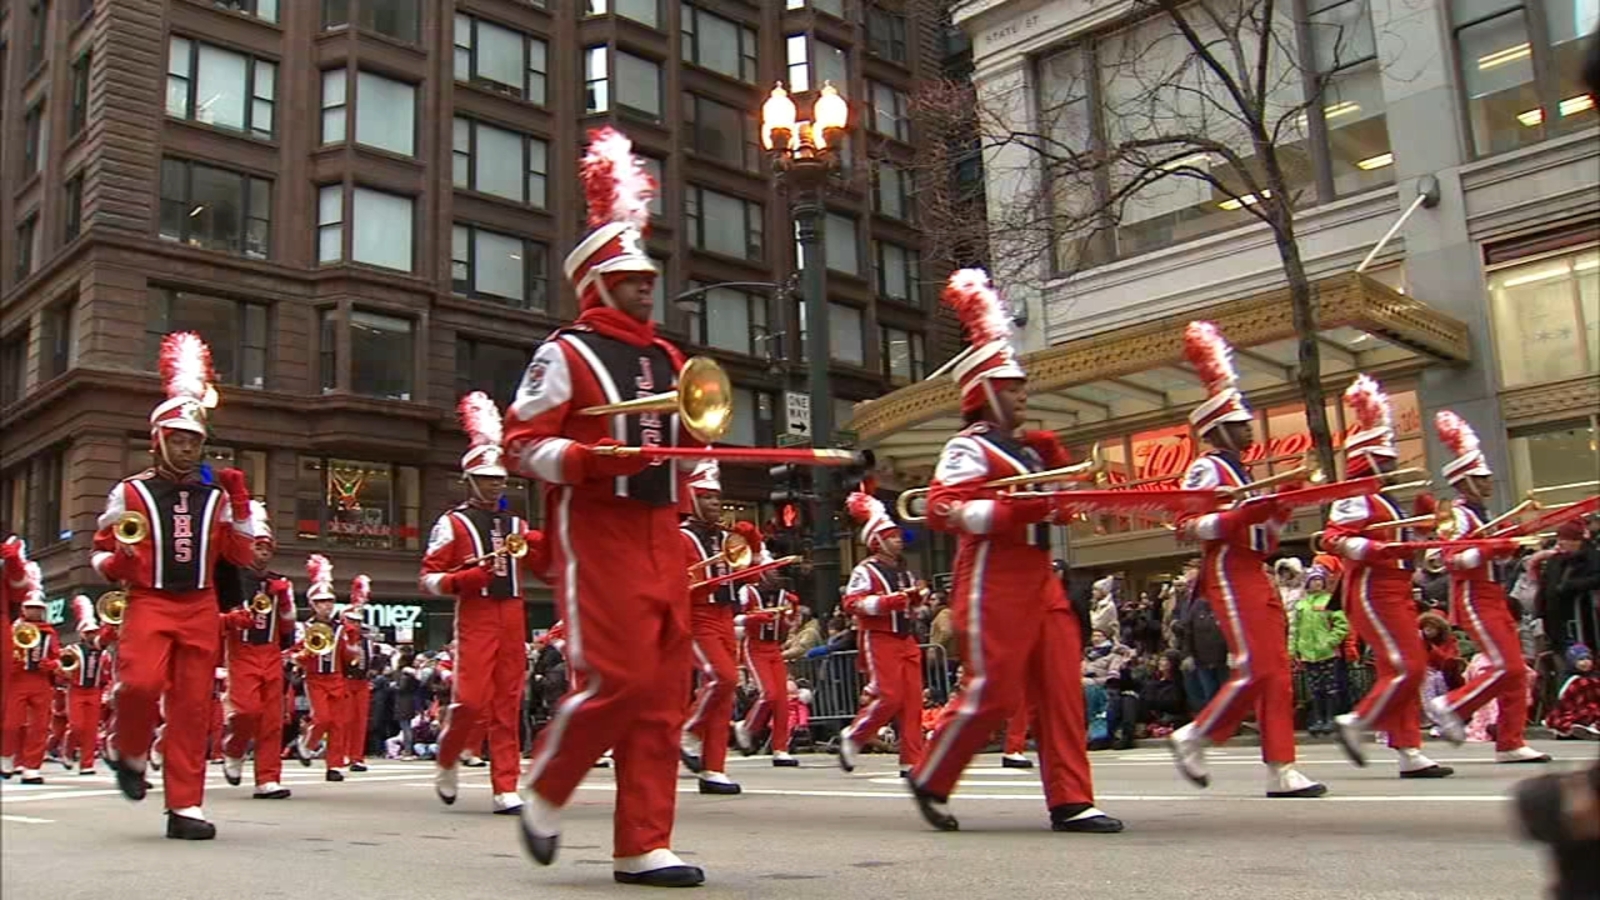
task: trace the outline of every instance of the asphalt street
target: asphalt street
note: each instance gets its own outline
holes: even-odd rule
[[[1547,767],[1494,765],[1491,746],[1432,744],[1429,755],[1457,767],[1456,777],[1440,781],[1400,782],[1383,750],[1373,747],[1369,769],[1356,770],[1327,744],[1302,748],[1304,770],[1330,785],[1331,795],[1317,800],[1266,800],[1255,748],[1213,751],[1213,787],[1201,792],[1179,780],[1162,746],[1092,755],[1100,806],[1127,821],[1127,832],[1110,836],[1054,834],[1048,830],[1036,774],[1000,768],[997,756],[979,758],[951,804],[964,829],[958,834],[933,833],[920,821],[889,757],[869,756],[853,776],[843,775],[828,756],[804,756],[801,769],[774,769],[764,757],[730,760],[730,773],[747,788],[740,797],[700,797],[691,778],[681,779],[676,844],[681,854],[708,870],[709,882],[696,896],[736,898],[1062,898],[1342,898],[1497,900],[1540,897],[1546,874],[1541,850],[1515,839],[1505,798],[1513,783],[1536,772],[1579,767],[1596,758],[1596,744],[1540,742],[1559,762]],[[461,800],[447,809],[434,798],[429,764],[380,761],[341,784],[324,782],[321,769],[285,768],[293,800],[253,801],[248,786],[229,788],[213,766],[205,808],[220,830],[214,842],[186,843],[164,840],[160,783],[142,805],[124,801],[107,775],[77,777],[50,764],[45,786],[0,785],[0,895],[7,900],[148,897],[170,900],[317,896],[355,900],[624,896],[647,890],[613,884],[610,869],[611,775],[596,769],[566,813],[563,853],[552,868],[537,868],[519,849],[514,818],[491,816],[487,769],[464,770]]]

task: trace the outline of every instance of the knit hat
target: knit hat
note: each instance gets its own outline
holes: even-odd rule
[[[1440,410],[1435,417],[1435,429],[1441,441],[1456,457],[1444,465],[1441,473],[1452,486],[1468,476],[1489,476],[1493,474],[1481,451],[1477,435],[1468,423],[1450,410]]]
[[[333,586],[333,569],[331,561],[321,554],[313,554],[308,557],[306,565],[307,576],[311,582],[306,595],[308,600],[334,600],[336,596]]]
[[[1566,657],[1568,664],[1575,666],[1580,661],[1584,659],[1593,659],[1592,651],[1586,645],[1579,643],[1572,646],[1567,650]]]
[[[1362,373],[1344,392],[1344,401],[1355,414],[1358,429],[1345,440],[1346,477],[1353,478],[1374,472],[1376,468],[1371,456],[1380,456],[1394,459],[1398,455],[1394,440],[1392,409],[1389,399],[1376,381]]]
[[[505,478],[507,472],[502,463],[502,416],[492,400],[483,391],[474,391],[463,396],[458,404],[458,418],[469,439],[469,449],[461,459],[463,474]]]
[[[898,526],[882,502],[870,494],[862,491],[855,491],[849,495],[846,502],[847,510],[853,520],[862,525],[860,540],[870,549],[874,549],[884,533],[898,531]]]
[[[209,412],[218,403],[210,349],[198,335],[192,332],[169,333],[163,338],[159,352],[158,367],[167,399],[155,407],[149,418],[152,435],[163,429],[190,431],[204,436],[208,434],[206,422]]]
[[[1189,420],[1197,435],[1202,437],[1224,422],[1251,422],[1254,416],[1237,387],[1238,375],[1231,361],[1231,348],[1212,322],[1196,321],[1188,324],[1184,333],[1184,353],[1208,391],[1210,397],[1191,412]]]
[[[643,248],[643,240],[648,231],[649,204],[656,191],[656,181],[645,171],[642,161],[632,154],[631,140],[609,126],[590,132],[591,143],[580,165],[580,177],[588,204],[588,225],[593,229],[566,257],[563,270],[578,292],[581,310],[600,305],[613,306],[609,291],[616,279],[640,273],[658,274],[655,265]]]
[[[1017,361],[1011,342],[1013,332],[1011,317],[991,283],[985,269],[969,268],[952,273],[941,296],[942,301],[956,313],[970,343],[968,347],[947,365],[961,390],[961,408],[964,414],[974,412],[993,402],[993,392],[990,382],[994,380],[1025,380],[1026,373]]]

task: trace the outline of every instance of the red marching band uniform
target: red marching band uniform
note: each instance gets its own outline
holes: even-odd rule
[[[121,481],[110,492],[93,541],[93,567],[105,580],[125,584],[129,599],[120,635],[113,693],[114,729],[106,754],[125,796],[140,801],[147,789],[143,776],[162,709],[166,713],[164,787],[168,838],[211,839],[216,829],[204,819],[205,743],[221,634],[215,574],[219,560],[245,567],[252,561],[249,496],[243,472],[232,468],[219,473],[220,486],[201,480],[200,458],[208,434],[207,413],[216,403],[209,349],[195,333],[168,334],[162,342],[159,365],[168,399],[156,407],[150,417],[155,467]],[[121,526],[141,519],[147,533],[135,543]]]
[[[1336,716],[1337,737],[1344,751],[1358,767],[1366,764],[1360,748],[1363,730],[1372,728],[1386,733],[1389,746],[1399,754],[1399,771],[1401,778],[1439,778],[1454,773],[1450,767],[1439,765],[1421,753],[1421,685],[1429,665],[1412,596],[1414,553],[1403,546],[1411,537],[1411,529],[1384,526],[1406,518],[1398,506],[1381,492],[1338,500],[1330,509],[1322,546],[1344,559],[1344,607],[1359,636],[1373,649],[1378,679],[1352,712]],[[1344,393],[1344,400],[1354,413],[1359,429],[1345,440],[1346,479],[1393,470],[1397,456],[1390,402],[1375,380],[1360,374]]]
[[[1045,792],[1054,831],[1120,832],[1123,823],[1096,809],[1087,754],[1086,713],[1080,689],[1084,636],[1051,564],[1046,523],[1054,520],[1056,505],[1050,500],[1010,498],[984,482],[1065,463],[1066,453],[1051,432],[1017,434],[1025,401],[1025,372],[1013,356],[1010,314],[980,269],[953,272],[942,299],[956,310],[972,345],[953,361],[953,375],[961,390],[963,416],[972,424],[944,444],[930,488],[928,526],[958,536],[950,603],[968,679],[954,703],[954,711],[937,725],[926,753],[910,775],[912,790],[925,821],[944,831],[960,827],[945,806],[963,771],[1006,718],[1026,706],[1033,711]]]
[[[1293,684],[1287,648],[1287,618],[1278,593],[1266,574],[1265,562],[1275,551],[1287,514],[1271,502],[1257,502],[1232,509],[1178,517],[1179,536],[1202,543],[1202,565],[1197,588],[1211,606],[1224,633],[1232,661],[1231,677],[1192,722],[1176,730],[1169,739],[1179,773],[1201,788],[1210,785],[1203,748],[1231,739],[1247,714],[1254,710],[1262,733],[1262,757],[1268,768],[1267,797],[1314,797],[1326,793],[1326,788],[1295,769],[1294,707]],[[1238,388],[1229,345],[1210,322],[1190,322],[1185,332],[1185,354],[1211,395],[1189,417],[1197,438],[1208,440],[1214,448],[1192,462],[1183,483],[1186,489],[1238,489],[1252,481],[1240,455],[1254,442],[1250,426],[1254,417]]]
[[[253,741],[255,799],[287,799],[292,792],[281,784],[285,685],[283,655],[293,642],[296,614],[293,584],[286,576],[264,569],[275,539],[267,509],[261,501],[251,501],[251,534],[262,564],[238,569],[239,584],[234,594],[238,604],[224,613],[227,688],[223,699],[224,713],[223,765],[225,779],[232,785],[241,784],[244,758]]]
[[[925,742],[921,722],[924,683],[921,652],[913,627],[912,605],[925,601],[927,589],[919,585],[901,556],[900,529],[881,502],[867,492],[857,491],[847,497],[847,511],[862,527],[860,538],[872,554],[853,569],[842,599],[843,610],[855,617],[860,648],[859,658],[864,661],[869,679],[865,692],[869,700],[841,735],[839,765],[847,772],[854,770],[859,747],[873,740],[879,729],[890,721],[896,722],[899,739],[899,762],[902,774],[908,773],[924,756]]]
[[[81,776],[93,774],[100,723],[103,715],[103,695],[110,678],[114,657],[111,651],[117,639],[116,626],[100,624],[93,603],[86,595],[78,595],[72,599],[79,642],[63,652],[75,655],[76,666],[67,674],[69,731],[62,759],[75,760],[75,766]]]
[[[1442,475],[1459,494],[1451,506],[1451,520],[1440,532],[1451,540],[1473,540],[1474,546],[1442,553],[1450,575],[1452,624],[1465,626],[1491,665],[1460,687],[1430,701],[1427,710],[1446,738],[1459,745],[1465,738],[1464,719],[1490,700],[1498,703],[1495,760],[1501,763],[1545,763],[1552,758],[1525,744],[1528,705],[1527,666],[1520,642],[1517,619],[1508,596],[1495,575],[1496,562],[1513,556],[1519,546],[1512,540],[1482,541],[1475,533],[1489,518],[1483,503],[1489,498],[1492,473],[1472,427],[1452,411],[1442,410],[1435,415],[1435,429],[1443,445],[1456,456],[1442,468]]]
[[[371,668],[375,657],[379,655],[378,644],[370,638],[365,622],[365,608],[371,594],[371,578],[361,573],[352,580],[349,605],[340,614],[341,623],[336,632],[336,643],[343,651],[342,675],[344,679],[344,745],[340,754],[351,772],[366,772],[365,757],[371,705]]]
[[[21,605],[26,595],[30,581],[25,540],[15,535],[10,535],[0,542],[0,642],[0,648],[12,648],[12,620],[21,614]],[[6,686],[9,680],[10,665],[0,665],[0,735],[4,732],[8,703]],[[8,774],[6,770],[0,769],[0,779]]]
[[[690,587],[690,621],[694,662],[699,681],[680,742],[680,755],[687,767],[697,774],[700,793],[731,795],[742,791],[725,773],[731,719],[738,680],[738,644],[734,621],[740,606],[738,585],[731,581],[707,588]],[[716,518],[720,515],[720,468],[714,460],[697,464],[687,485],[693,513],[680,524],[685,553],[685,570],[695,565],[696,581],[729,574],[730,569],[722,557],[725,535]],[[754,555],[761,546],[759,531],[749,523],[740,523],[739,533]]]
[[[440,516],[431,531],[420,578],[421,588],[432,595],[456,596],[452,697],[448,720],[440,738],[435,777],[436,793],[445,804],[454,803],[458,792],[458,766],[463,753],[478,751],[487,732],[491,758],[492,806],[496,813],[516,813],[523,804],[517,793],[520,758],[520,713],[526,678],[526,623],[523,580],[526,572],[543,575],[549,560],[544,538],[520,518],[501,509],[507,472],[503,464],[501,414],[482,391],[463,396],[457,413],[470,445],[460,464],[471,498]],[[519,559],[504,551],[508,537],[527,541],[527,553]]]
[[[354,659],[354,651],[332,615],[335,599],[332,563],[323,555],[313,554],[307,559],[306,568],[310,584],[305,595],[314,613],[299,641],[288,653],[289,658],[302,669],[310,713],[309,722],[303,725],[295,745],[296,754],[303,766],[310,766],[319,745],[323,748],[326,781],[343,782],[349,718],[344,670]],[[306,646],[304,636],[317,623],[332,631],[332,641],[324,651],[319,653]]]
[[[680,480],[676,467],[594,453],[601,444],[681,445],[678,417],[664,414],[590,416],[582,409],[672,390],[684,359],[677,349],[654,334],[650,296],[657,270],[641,244],[654,185],[622,134],[605,128],[595,134],[580,171],[589,201],[591,233],[569,254],[563,268],[577,289],[581,311],[575,326],[557,331],[536,351],[507,415],[506,458],[516,473],[546,482],[545,500],[557,611],[568,627],[567,659],[575,684],[539,736],[528,777],[529,795],[520,819],[525,847],[540,865],[553,862],[559,844],[559,812],[606,748],[614,748],[618,784],[614,828],[614,879],[623,883],[687,886],[704,882],[704,871],[679,859],[670,849],[676,797],[677,753],[690,663],[687,580],[677,520]]]
[[[750,673],[759,693],[744,719],[734,722],[735,740],[746,754],[753,753],[757,739],[770,724],[773,761],[774,767],[797,767],[800,762],[789,752],[791,736],[787,665],[781,654],[790,629],[798,623],[798,598],[793,593],[764,583],[740,585],[739,592],[741,615],[736,618],[736,625],[742,626],[742,650]],[[762,547],[760,563],[772,562],[770,554]]]
[[[61,645],[55,629],[43,620],[47,609],[37,563],[28,562],[20,617],[11,626],[13,636],[24,623],[37,629],[37,640],[27,649],[8,642],[9,649],[5,727],[0,743],[0,772],[7,777],[20,768],[22,784],[43,784],[41,769],[49,737],[55,676],[60,670]]]

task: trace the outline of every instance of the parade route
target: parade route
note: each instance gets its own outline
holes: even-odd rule
[[[730,760],[730,774],[747,788],[743,797],[701,797],[690,777],[680,779],[677,845],[685,857],[708,868],[707,897],[1032,898],[1086,896],[1208,898],[1534,898],[1545,883],[1541,851],[1514,838],[1504,797],[1517,780],[1553,768],[1496,766],[1489,746],[1429,746],[1434,758],[1457,767],[1455,778],[1401,783],[1381,748],[1372,747],[1370,768],[1354,770],[1331,745],[1304,747],[1303,770],[1330,785],[1328,798],[1274,802],[1262,798],[1253,747],[1216,752],[1212,787],[1201,792],[1178,780],[1159,745],[1092,755],[1101,807],[1127,821],[1128,831],[1111,837],[1049,833],[1035,772],[1000,768],[998,756],[983,756],[967,773],[951,806],[965,830],[955,835],[930,832],[917,816],[889,757],[868,756],[855,775],[845,777],[826,756],[803,756],[800,770],[773,769],[764,757]],[[540,870],[521,853],[513,818],[490,815],[487,769],[464,769],[460,800],[446,808],[433,797],[430,764],[381,761],[342,784],[326,783],[319,768],[285,767],[285,782],[296,794],[286,802],[253,801],[248,784],[232,789],[212,766],[205,809],[220,830],[214,843],[187,844],[163,839],[159,781],[143,805],[121,799],[107,773],[81,778],[47,766],[45,786],[0,786],[0,892],[9,897],[101,898],[112,883],[121,895],[172,898],[331,896],[340,898],[557,896],[576,897],[638,893],[611,883],[609,854],[613,776],[600,769],[583,785],[566,817],[567,835],[556,866]],[[1567,769],[1594,758],[1594,744],[1540,742]]]

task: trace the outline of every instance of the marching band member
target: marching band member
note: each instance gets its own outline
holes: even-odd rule
[[[294,590],[290,578],[267,569],[275,552],[275,538],[265,503],[251,501],[253,549],[252,565],[238,568],[236,578],[218,588],[225,609],[227,689],[224,699],[223,773],[230,786],[242,782],[244,757],[249,746],[254,741],[254,799],[288,799],[292,792],[281,784],[285,684],[283,654],[293,642],[296,613]]]
[[[1452,624],[1466,626],[1490,664],[1484,671],[1448,694],[1428,701],[1427,710],[1446,738],[1458,746],[1465,738],[1464,719],[1490,700],[1498,702],[1495,761],[1499,763],[1546,763],[1552,758],[1527,745],[1524,738],[1527,719],[1527,667],[1521,647],[1516,616],[1505,591],[1495,576],[1495,562],[1511,557],[1519,546],[1510,539],[1473,542],[1479,546],[1443,553],[1450,575]],[[1452,539],[1469,539],[1489,518],[1485,506],[1492,496],[1493,476],[1472,427],[1452,411],[1442,410],[1435,415],[1435,429],[1443,445],[1456,456],[1442,468],[1442,474],[1458,494],[1451,507],[1451,521],[1440,532]]]
[[[1278,535],[1289,516],[1273,503],[1257,501],[1237,509],[1179,517],[1178,530],[1181,538],[1202,541],[1202,569],[1197,589],[1217,613],[1233,660],[1231,678],[1191,723],[1176,730],[1168,739],[1180,774],[1200,788],[1210,785],[1203,748],[1229,740],[1250,710],[1255,709],[1262,736],[1262,757],[1269,770],[1266,794],[1270,798],[1313,797],[1326,793],[1326,787],[1304,776],[1295,767],[1293,683],[1287,649],[1287,617],[1277,591],[1266,575],[1265,562],[1277,549]],[[1196,436],[1209,442],[1213,448],[1193,461],[1185,477],[1185,489],[1241,488],[1252,482],[1241,456],[1254,442],[1253,415],[1238,388],[1229,345],[1210,322],[1190,322],[1185,332],[1185,354],[1211,395],[1188,417]]]
[[[333,615],[336,596],[333,586],[332,563],[322,554],[312,554],[305,563],[310,584],[306,594],[312,613],[303,638],[289,652],[289,658],[302,669],[310,713],[310,723],[302,728],[296,742],[296,755],[303,766],[310,767],[319,740],[324,753],[325,780],[342,783],[346,742],[346,696],[343,669],[352,656],[349,645],[341,640]],[[315,625],[322,625],[332,638],[320,653],[305,643]]]
[[[787,667],[781,653],[789,631],[798,624],[798,597],[780,587],[776,569],[763,573],[761,585],[745,584],[740,587],[743,633],[743,652],[760,695],[743,719],[734,723],[735,738],[742,751],[748,755],[754,752],[757,738],[770,721],[772,736],[772,763],[774,767],[798,767],[800,762],[790,753],[790,703]],[[763,547],[760,563],[772,562],[770,555]]]
[[[0,770],[8,776],[14,772],[13,765],[21,765],[21,784],[31,785],[44,784],[41,769],[48,741],[54,688],[53,678],[60,670],[60,644],[55,629],[44,620],[47,606],[35,575],[29,594],[22,604],[22,616],[13,626],[13,633],[25,624],[37,629],[38,639],[28,648],[14,647],[10,662],[9,695],[3,746],[0,750]],[[28,563],[36,571],[37,563]]]
[[[12,647],[12,620],[21,614],[21,604],[26,597],[28,583],[26,542],[16,535],[10,535],[0,542],[0,648]],[[0,733],[3,733],[7,705],[7,687],[9,665],[0,665]],[[5,777],[7,770],[0,768],[0,777]]]
[[[690,668],[687,580],[677,521],[679,479],[675,467],[593,452],[608,443],[680,445],[678,419],[660,414],[581,416],[584,407],[671,389],[684,360],[678,350],[655,334],[652,316],[655,267],[641,245],[653,185],[622,134],[606,128],[596,133],[582,170],[593,230],[566,259],[565,272],[578,289],[581,311],[575,326],[558,331],[537,350],[510,408],[506,439],[508,456],[517,472],[549,483],[546,498],[558,612],[569,628],[568,657],[576,685],[537,740],[521,820],[524,844],[538,863],[552,863],[560,838],[559,812],[605,748],[615,748],[618,791],[614,835],[614,877],[618,882],[665,886],[701,884],[705,874],[669,850],[676,799],[677,746],[685,709],[684,673]]]
[[[861,657],[865,662],[870,679],[865,691],[870,700],[840,736],[838,763],[847,774],[855,769],[860,746],[872,740],[882,726],[894,720],[897,724],[900,769],[903,777],[923,759],[925,741],[921,726],[923,680],[921,652],[913,627],[912,606],[925,601],[928,590],[914,579],[903,558],[903,535],[881,502],[867,492],[857,491],[847,497],[847,509],[851,517],[863,526],[859,537],[872,554],[853,569],[842,599],[843,610],[855,617]]]
[[[352,580],[351,602],[342,612],[336,643],[346,650],[343,666],[345,705],[345,745],[341,754],[351,772],[366,772],[365,758],[371,703],[371,667],[378,652],[376,642],[370,639],[365,627],[365,605],[370,597],[370,577],[362,573]]]
[[[942,299],[956,310],[972,344],[954,363],[967,427],[943,446],[930,489],[928,520],[930,527],[958,535],[950,602],[969,680],[953,703],[954,711],[936,727],[927,753],[911,774],[912,790],[922,816],[936,829],[954,831],[960,827],[946,806],[962,772],[1007,717],[1022,709],[1025,696],[1034,715],[1041,768],[1053,831],[1118,832],[1123,824],[1095,808],[1087,751],[1086,714],[1080,689],[1083,643],[1077,618],[1051,565],[1046,524],[1054,520],[1057,506],[1047,498],[1016,499],[982,485],[993,478],[1036,471],[1066,462],[1066,453],[1052,432],[1019,432],[1026,404],[1025,373],[1012,354],[1010,316],[981,269],[953,272]]]
[[[1438,764],[1421,753],[1421,684],[1427,670],[1427,654],[1416,620],[1416,607],[1412,598],[1413,554],[1400,543],[1410,539],[1409,529],[1382,527],[1406,517],[1397,505],[1381,492],[1338,500],[1331,508],[1322,545],[1346,561],[1344,605],[1361,639],[1374,649],[1378,679],[1353,712],[1335,716],[1336,735],[1343,750],[1355,765],[1366,766],[1360,746],[1363,731],[1369,727],[1386,733],[1389,746],[1399,754],[1399,773],[1401,778],[1438,778],[1453,775],[1453,769]],[[1359,430],[1345,439],[1346,479],[1395,470],[1397,455],[1390,402],[1375,380],[1360,374],[1344,393],[1344,400],[1355,414]]]
[[[448,721],[440,738],[435,777],[436,793],[445,804],[454,804],[458,791],[458,767],[466,754],[479,752],[486,732],[491,750],[492,811],[510,815],[523,806],[517,790],[520,759],[520,714],[526,674],[526,624],[523,576],[528,570],[543,576],[549,563],[544,536],[504,509],[507,474],[503,461],[501,413],[483,392],[473,392],[461,398],[457,413],[470,444],[460,463],[469,495],[465,501],[439,517],[431,531],[421,574],[421,588],[432,595],[457,596],[455,626],[458,654]],[[526,541],[526,552],[519,559],[508,551],[507,539]]]
[[[693,651],[700,680],[694,698],[692,714],[684,726],[679,751],[686,766],[698,776],[700,794],[738,795],[742,788],[725,774],[728,745],[728,724],[731,719],[738,679],[737,642],[734,619],[739,606],[738,585],[730,581],[711,588],[691,588],[690,620]],[[680,525],[689,566],[698,566],[699,579],[729,574],[727,562],[718,562],[724,549],[719,465],[709,459],[696,465],[688,483],[692,512]],[[737,523],[735,531],[755,554],[761,545],[759,532],[750,522]]]
[[[201,462],[208,433],[207,416],[215,401],[209,349],[193,332],[168,334],[162,342],[159,364],[167,397],[150,415],[154,467],[121,481],[110,492],[94,538],[93,566],[104,580],[126,584],[128,602],[118,647],[114,692],[115,732],[105,754],[126,797],[140,801],[148,790],[143,777],[162,708],[168,717],[164,732],[166,833],[170,839],[209,840],[216,829],[203,815],[207,715],[222,635],[214,575],[219,560],[247,566],[252,558],[249,495],[242,470],[224,469],[212,485]]]
[[[63,759],[72,760],[72,749],[76,749],[76,767],[80,775],[94,775],[98,729],[102,714],[102,697],[105,678],[109,671],[107,651],[115,637],[103,633],[92,602],[86,595],[76,595],[72,602],[80,641],[70,651],[76,655],[76,667],[68,674],[68,700],[69,732]]]

